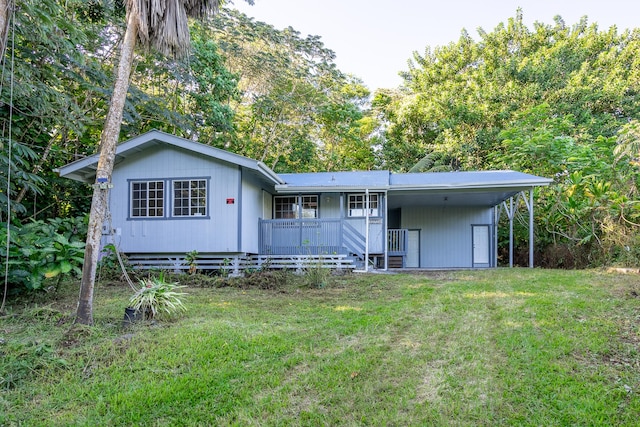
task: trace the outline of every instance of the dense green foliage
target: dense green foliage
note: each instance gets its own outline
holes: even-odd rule
[[[382,150],[384,166],[396,170],[426,171],[433,170],[512,169],[556,179],[554,185],[537,193],[536,223],[538,251],[545,265],[572,267],[618,261],[636,263],[640,256],[638,186],[638,130],[636,121],[640,116],[640,30],[617,32],[615,28],[601,31],[585,19],[573,26],[566,25],[559,16],[553,25],[536,23],[533,29],[526,28],[521,11],[505,25],[500,25],[491,32],[480,31],[477,41],[464,31],[457,42],[415,55],[412,65],[405,75],[405,87],[395,91],[380,91],[374,98],[374,108],[388,125]]]
[[[228,10],[220,14],[207,26],[198,26],[193,30],[201,37],[215,38],[218,42],[227,65],[239,78],[241,98],[234,104],[236,132],[235,139],[228,141],[225,148],[263,161],[273,169],[282,172],[299,171],[369,169],[375,167],[373,151],[368,137],[372,130],[368,126],[362,108],[366,103],[369,92],[358,79],[341,73],[333,63],[334,53],[325,47],[318,36],[303,37],[292,28],[277,30],[268,24],[256,22],[237,12]]]
[[[0,224],[0,238],[6,243],[8,232],[10,237],[8,275],[8,293],[19,293],[25,290],[34,291],[41,291],[50,286],[57,287],[61,279],[67,276],[77,277],[81,274],[86,234],[86,218],[56,218],[45,221],[40,220],[27,223],[19,227],[12,225],[7,229],[6,224]],[[1,259],[6,259],[7,246],[1,245],[0,252]]]
[[[98,285],[101,302],[95,309],[95,327],[71,326],[77,292],[74,284],[62,286],[55,301],[15,304],[0,331],[0,425],[108,425],[112,426],[199,425],[282,425],[531,426],[582,425],[636,426],[640,405],[640,369],[637,276],[588,271],[503,269],[488,271],[434,273],[427,275],[366,275],[331,277],[323,289],[281,284],[275,289],[265,287],[185,288],[188,311],[174,321],[142,322],[122,330],[123,310],[131,296],[128,286]]]

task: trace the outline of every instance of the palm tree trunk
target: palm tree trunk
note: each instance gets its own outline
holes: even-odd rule
[[[0,0],[0,58],[4,58],[5,50],[6,50],[9,31],[10,19],[10,13],[12,12],[13,4],[12,0]]]
[[[123,113],[130,81],[130,77],[133,60],[138,28],[134,12],[130,12],[127,21],[127,27],[121,48],[119,61],[109,110],[107,115],[103,132],[101,136],[100,150],[90,214],[79,298],[75,322],[88,325],[93,324],[93,294],[103,225],[108,205],[109,186],[114,164],[116,148],[120,132]]]

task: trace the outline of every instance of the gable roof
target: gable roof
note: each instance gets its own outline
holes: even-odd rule
[[[239,166],[254,171],[273,184],[279,184],[283,183],[279,176],[262,162],[197,142],[156,130],[153,130],[119,144],[116,149],[116,164],[121,160],[155,145],[166,144]],[[99,154],[94,155],[75,161],[55,170],[61,176],[83,182],[92,183],[95,177]]]

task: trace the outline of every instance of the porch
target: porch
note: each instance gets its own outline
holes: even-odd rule
[[[407,254],[407,239],[408,229],[389,229],[385,234],[382,221],[374,219],[333,218],[329,219],[303,218],[299,219],[283,219],[259,220],[259,256],[290,255],[318,256],[327,255],[344,255],[352,258],[356,264],[363,266],[367,258],[374,266],[384,268],[386,256],[393,260],[394,268],[402,268]]]

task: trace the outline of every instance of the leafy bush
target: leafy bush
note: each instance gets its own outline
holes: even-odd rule
[[[80,275],[84,257],[84,250],[86,235],[86,223],[85,218],[57,218],[46,221],[34,221],[24,225],[12,225],[0,224],[0,239],[5,243],[8,231],[10,235],[8,281],[11,286],[9,290],[14,293],[25,291],[36,291],[45,289],[48,282],[57,287],[61,279],[67,275]],[[0,245],[0,255],[4,261],[7,255],[6,245]]]

